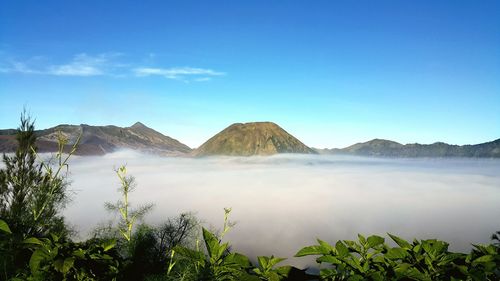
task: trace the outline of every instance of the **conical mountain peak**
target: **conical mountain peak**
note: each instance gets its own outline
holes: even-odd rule
[[[280,153],[316,153],[311,149],[276,124],[272,122],[253,122],[249,123],[234,123],[210,139],[192,153],[196,156],[221,155],[245,156],[258,155],[270,155]]]

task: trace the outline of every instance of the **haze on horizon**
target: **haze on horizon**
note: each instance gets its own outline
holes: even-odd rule
[[[231,2],[227,1],[193,2],[155,1],[136,3],[120,1],[87,1],[78,3],[65,1],[0,1],[0,98],[1,102],[0,129],[17,127],[20,112],[25,105],[37,120],[37,128],[48,128],[62,123],[129,126],[139,121],[192,147],[198,147],[208,138],[234,122],[273,121],[311,147],[325,148],[342,147],[376,138],[390,139],[402,143],[432,143],[438,141],[454,144],[474,144],[500,138],[500,32],[499,2],[491,0],[471,1],[314,1],[272,1]]]

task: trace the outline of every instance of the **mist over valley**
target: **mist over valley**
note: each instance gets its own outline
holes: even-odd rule
[[[137,188],[131,195],[131,203],[135,206],[150,202],[156,204],[153,210],[146,218],[146,222],[154,224],[183,212],[194,212],[209,228],[218,229],[222,227],[224,207],[233,207],[230,219],[238,223],[226,237],[236,250],[249,255],[271,255],[288,257],[291,264],[304,266],[304,259],[290,258],[298,251],[299,245],[314,244],[317,237],[332,243],[341,239],[354,239],[358,233],[383,235],[387,232],[409,239],[437,238],[450,242],[450,250],[469,251],[472,243],[487,243],[491,235],[498,227],[496,218],[500,215],[500,161],[492,159],[401,159],[322,155],[282,154],[271,156],[233,157],[216,156],[203,158],[157,157],[127,150],[99,156],[74,157],[70,164],[71,189],[74,193],[72,201],[64,212],[69,222],[74,225],[84,239],[96,225],[114,217],[104,209],[104,202],[118,200],[119,182],[113,169],[126,163],[128,172],[136,178]]]

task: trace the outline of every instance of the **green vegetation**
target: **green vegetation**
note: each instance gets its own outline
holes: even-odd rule
[[[141,223],[141,219],[153,208],[152,204],[133,209],[130,200],[130,194],[135,188],[134,178],[128,175],[124,165],[116,170],[120,183],[121,200],[113,204],[108,202],[105,208],[119,214],[119,221],[97,229],[92,238],[79,242],[71,240],[71,232],[60,213],[67,201],[65,172],[68,168],[68,160],[76,149],[77,141],[67,155],[62,154],[68,141],[63,134],[59,134],[59,151],[56,155],[56,162],[45,162],[37,157],[33,122],[23,113],[17,135],[19,146],[14,156],[4,155],[5,168],[0,171],[0,280],[145,280],[149,281],[186,280],[324,280],[500,280],[500,232],[493,234],[491,245],[473,245],[473,250],[469,254],[449,252],[447,242],[431,239],[408,242],[396,236],[388,234],[396,246],[386,245],[384,237],[373,235],[366,238],[359,234],[358,241],[340,240],[333,245],[318,239],[318,244],[302,248],[297,252],[296,257],[316,256],[320,271],[320,275],[311,275],[291,266],[277,266],[286,259],[272,256],[259,256],[255,262],[242,254],[234,252],[224,238],[233,226],[229,219],[231,209],[225,209],[224,223],[219,235],[200,226],[199,221],[190,213],[180,214],[157,226]]]
[[[327,268],[321,269],[320,275],[323,280],[497,280],[500,276],[500,249],[493,245],[484,246],[476,245],[470,254],[454,253],[448,251],[448,243],[434,239],[426,240],[415,240],[410,243],[394,235],[388,234],[398,247],[388,247],[383,237],[374,235],[367,238],[358,234],[358,241],[338,241],[334,246],[318,239],[318,245],[306,247],[301,250],[295,255],[299,257],[311,255],[319,255],[316,261],[321,264],[328,264]]]

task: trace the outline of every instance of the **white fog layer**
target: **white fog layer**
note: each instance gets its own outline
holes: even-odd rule
[[[389,159],[310,155],[283,155],[268,157],[217,157],[200,159],[184,158],[164,158],[130,152],[120,152],[100,157],[73,157],[70,163],[70,188],[73,192],[72,201],[64,212],[67,219],[83,237],[98,224],[109,220],[113,216],[104,210],[104,201],[117,202],[119,182],[113,169],[126,163],[129,174],[135,176],[137,183],[136,191],[131,194],[131,203],[137,205],[150,202],[156,205],[145,221],[154,224],[183,212],[192,211],[209,227],[222,227],[224,207],[232,207],[231,219],[238,223],[226,237],[236,250],[252,257],[256,255],[271,255],[289,257],[288,264],[304,265],[303,259],[290,258],[302,247],[315,243],[317,237],[332,243],[340,239],[354,239],[357,233],[383,235],[388,232],[409,239],[437,238],[450,242],[453,251],[469,251],[471,243],[487,243],[492,233],[500,229],[500,161],[485,159]]]

